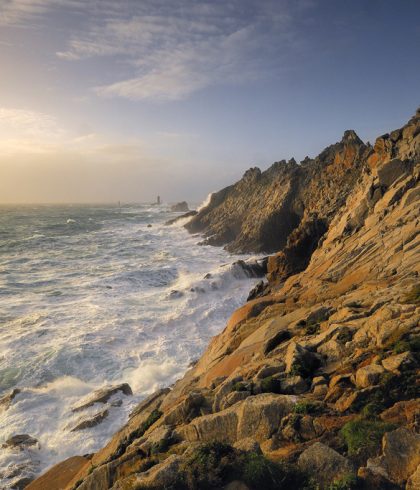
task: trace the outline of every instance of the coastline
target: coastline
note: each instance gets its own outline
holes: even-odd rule
[[[419,203],[420,111],[405,127],[378,138],[373,148],[361,144],[351,132],[324,154],[325,172],[348,177],[347,166],[355,165],[355,179],[346,188],[346,198],[332,216],[314,218],[311,213],[326,196],[321,184],[310,191],[320,193],[312,210],[307,207],[298,222],[284,230],[283,246],[268,261],[268,279],[256,297],[234,312],[223,331],[212,339],[204,355],[170,390],[161,390],[139,404],[126,426],[120,429],[103,449],[93,455],[65,461],[28,485],[27,489],[185,488],[205,482],[200,471],[204,471],[210,488],[254,488],[262,483],[246,473],[251,459],[267,469],[272,463],[289,484],[309,485],[311,477],[324,489],[341,482],[343,488],[415,488],[419,480],[419,454],[418,415],[420,410],[418,386],[419,262],[418,215]],[[215,242],[215,226],[220,231],[217,244],[234,243],[232,250],[241,245],[255,230],[246,226],[235,236],[222,230],[230,228],[229,211],[228,189],[211,200],[208,207],[191,219],[211,244]],[[234,191],[249,197],[249,185],[260,193],[260,173],[247,173]],[[195,466],[204,448],[231,477],[224,480],[210,461],[205,468]],[[279,199],[285,210],[290,210],[290,195],[288,191]],[[364,430],[362,440],[354,441],[354,432]],[[328,218],[325,230],[314,225]],[[332,178],[332,193],[338,193],[337,182]],[[299,255],[302,246],[310,254]],[[296,179],[293,161],[289,166]]]

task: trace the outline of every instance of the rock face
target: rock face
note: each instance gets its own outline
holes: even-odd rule
[[[212,339],[204,355],[169,389],[158,391],[135,408],[125,426],[79,470],[64,481],[48,471],[43,477],[44,489],[93,490],[136,488],[207,488],[199,478],[213,479],[213,488],[280,488],[306,488],[310,476],[319,488],[405,489],[419,488],[419,429],[420,245],[420,111],[402,128],[378,138],[373,148],[363,144],[354,132],[347,132],[341,142],[326,149],[320,156],[297,165],[295,161],[278,163],[265,172],[252,168],[240,182],[213,195],[210,204],[188,224],[189,230],[205,232],[208,243],[225,243],[230,250],[272,250],[278,253],[268,259],[268,278],[247,303],[233,313],[224,330]],[[110,395],[98,394],[81,402],[80,408],[109,399]],[[249,479],[249,468],[260,468],[263,483]],[[225,470],[234,461],[236,472]],[[243,263],[237,267],[244,274]]]
[[[183,202],[179,202],[171,206],[170,210],[173,212],[181,212],[186,213],[190,211],[188,205],[189,204],[185,201],[181,201]]]
[[[114,395],[119,392],[121,392],[127,396],[132,395],[132,391],[130,387],[127,383],[123,383],[123,384],[105,387],[98,390],[89,395],[72,408],[72,412],[77,412],[85,409],[92,406],[96,403],[100,403],[104,404]]]

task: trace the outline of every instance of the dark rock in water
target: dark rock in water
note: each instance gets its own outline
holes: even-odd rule
[[[212,278],[212,274],[211,273],[207,273],[206,275],[205,273],[204,279],[208,279]]]
[[[182,201],[171,206],[170,210],[172,211],[170,212],[189,212],[189,209],[188,204],[186,201]]]
[[[188,212],[187,212],[184,214],[175,218],[169,220],[164,224],[167,226],[171,225],[185,218],[193,217],[193,216],[197,215],[197,211],[193,210]]]
[[[38,444],[38,440],[34,438],[27,434],[20,434],[13,436],[6,440],[6,442],[1,446],[4,448],[17,448],[21,450],[22,450],[27,447],[33,446],[37,444]]]
[[[238,269],[245,273],[246,276],[251,277],[263,277],[267,272],[267,267],[268,257],[262,258],[264,259],[253,261],[248,261],[238,260],[232,264],[235,276],[235,269]]]
[[[150,228],[153,226],[150,224],[148,224],[147,227]]]
[[[104,419],[108,417],[109,413],[108,409],[105,409],[97,413],[92,416],[86,416],[82,417],[77,421],[75,426],[71,430],[71,432],[82,430],[93,427],[101,423]]]
[[[190,288],[190,291],[193,292],[204,293],[206,292],[204,288],[198,287],[197,287]]]
[[[128,396],[133,394],[131,388],[127,383],[116,385],[102,388],[96,391],[81,401],[79,404],[72,408],[72,412],[77,412],[89,407],[97,403],[106,403],[109,399],[113,395],[120,391],[125,395]]]
[[[174,299],[179,298],[183,296],[183,293],[180,291],[176,290],[172,290],[169,295],[169,298]]]
[[[22,391],[19,389],[15,388],[10,392],[0,398],[0,412],[8,409],[12,403],[17,394],[18,394]]]
[[[247,301],[264,296],[265,288],[267,284],[262,280],[260,280],[249,293],[247,299]]]

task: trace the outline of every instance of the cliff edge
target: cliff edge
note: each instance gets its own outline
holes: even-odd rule
[[[327,148],[314,160],[279,162],[265,172],[251,168],[238,183],[214,194],[209,205],[188,223],[188,230],[205,234],[208,243],[226,244],[230,251],[270,251],[268,283],[261,296],[250,301],[232,315],[224,331],[214,338],[199,362],[171,388],[158,391],[139,405],[128,422],[97,454],[64,461],[29,485],[27,489],[195,489],[210,488],[243,489],[297,488],[346,489],[420,489],[419,315],[420,311],[419,249],[420,199],[420,111],[404,127],[378,138],[373,147],[364,144],[353,131],[346,132],[341,142]]]

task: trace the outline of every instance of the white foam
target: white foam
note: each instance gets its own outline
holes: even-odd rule
[[[0,309],[6,321],[0,332],[0,390],[5,392],[13,387],[23,388],[8,410],[0,414],[0,444],[10,435],[26,433],[40,440],[40,449],[34,449],[38,473],[69,456],[97,451],[127,419],[129,413],[140,400],[158,388],[171,385],[204,350],[212,336],[220,332],[233,310],[242,304],[255,281],[235,272],[229,264],[238,259],[219,248],[198,246],[194,237],[181,227],[164,227],[168,214],[158,207],[138,208],[124,208],[125,214],[93,231],[59,236],[47,247],[33,240],[25,251],[28,261],[14,268],[14,273],[0,277],[0,289],[8,293],[0,296]],[[79,417],[70,410],[82,397],[101,386],[128,381],[134,392],[132,397],[120,396],[124,405],[111,408],[109,417],[96,427],[76,432],[67,429]],[[0,468],[16,463],[20,457],[6,451],[0,458]],[[12,250],[4,259],[4,263],[16,259]],[[170,295],[173,290],[181,292],[179,296]],[[72,213],[79,222],[76,209],[72,209]],[[95,405],[88,413],[99,409]],[[146,228],[151,219],[152,228]]]

